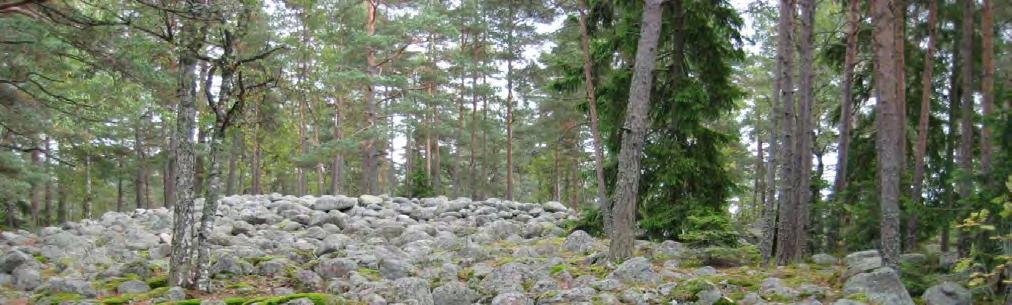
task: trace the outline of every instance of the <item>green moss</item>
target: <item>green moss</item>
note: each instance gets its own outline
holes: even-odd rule
[[[268,255],[267,256],[257,257],[252,257],[247,259],[248,262],[255,266],[259,265],[261,263],[268,261],[274,260],[276,257]]]
[[[200,305],[202,300],[198,299],[190,299],[186,300],[174,301],[172,302],[160,303],[160,305]]]
[[[550,271],[550,275],[555,275],[562,272],[567,270],[567,265],[563,263],[558,264],[553,266],[552,267]]]
[[[699,279],[692,279],[674,288],[668,296],[669,298],[680,301],[696,301],[696,295],[701,291],[713,288],[713,284],[705,280]]]
[[[35,260],[43,264],[47,264],[49,260],[48,259],[47,257],[40,255],[34,255]]]
[[[152,288],[156,288],[167,287],[168,285],[168,279],[166,275],[157,275],[147,280],[146,283]]]
[[[242,305],[256,304],[263,305],[278,305],[295,299],[306,298],[313,302],[316,305],[343,305],[348,303],[337,297],[332,295],[320,293],[300,293],[291,295],[271,297],[255,298],[245,301]]]
[[[241,305],[247,302],[249,298],[239,297],[229,297],[222,300],[224,301],[226,305]]]
[[[376,281],[381,279],[382,277],[379,271],[375,269],[367,268],[359,268],[357,271],[359,274],[373,281]]]
[[[47,300],[53,304],[59,304],[63,302],[74,302],[84,299],[81,295],[73,293],[56,293],[54,294],[42,294],[33,296],[32,300],[35,302],[44,303],[39,301]]]
[[[104,299],[100,300],[103,305],[118,305],[127,304],[133,300],[130,295],[119,295],[121,296],[116,296],[108,297]]]
[[[459,279],[465,282],[466,282],[471,278],[474,276],[474,271],[472,268],[468,267],[460,270],[457,275]]]

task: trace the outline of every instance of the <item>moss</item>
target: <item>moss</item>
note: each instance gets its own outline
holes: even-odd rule
[[[269,261],[276,259],[276,257],[268,255],[267,256],[255,257],[247,258],[247,261],[252,264],[252,265],[257,266],[261,263]]]
[[[158,288],[167,287],[168,285],[168,279],[166,275],[157,275],[147,280],[146,283],[152,288]]]
[[[38,255],[38,254],[33,256],[37,262],[44,264],[47,264],[49,260],[48,259],[48,258],[42,255]]]
[[[699,279],[693,279],[677,286],[669,293],[668,297],[675,300],[682,301],[695,301],[697,293],[701,291],[713,288],[713,284],[705,280]]]
[[[49,300],[53,304],[59,304],[65,302],[74,302],[82,300],[83,298],[81,295],[73,293],[55,293],[57,294],[39,295],[32,299],[37,301],[42,300]]]
[[[116,296],[108,297],[106,298],[101,300],[102,305],[118,305],[127,304],[133,300],[131,296],[129,295],[119,295],[121,296]]]
[[[320,293],[300,293],[290,295],[282,296],[255,298],[245,301],[242,305],[256,304],[263,305],[278,305],[296,299],[306,298],[313,302],[316,305],[342,305],[348,303],[337,297],[332,295]]]
[[[375,269],[367,268],[359,268],[357,271],[359,274],[373,281],[377,281],[381,279],[382,277],[379,271]]]
[[[567,270],[567,265],[563,263],[558,264],[553,266],[552,267],[550,271],[550,275],[555,275]]]
[[[248,283],[240,281],[229,284],[225,286],[226,289],[232,289],[249,288],[253,288],[254,286]]]
[[[227,305],[241,305],[247,302],[249,298],[239,297],[231,297],[223,299],[223,302]]]
[[[703,250],[704,264],[717,267],[734,267],[755,264],[761,260],[761,256],[757,248],[751,244],[739,247],[710,247]]]
[[[189,299],[187,300],[174,301],[172,302],[160,303],[160,305],[200,305],[202,301],[203,300],[197,299]]]
[[[459,279],[466,282],[467,281],[474,276],[474,271],[472,268],[468,267],[460,270],[457,275]]]

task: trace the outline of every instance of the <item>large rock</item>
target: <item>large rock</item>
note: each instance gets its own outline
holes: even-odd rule
[[[562,245],[563,249],[574,252],[580,253],[584,253],[592,249],[594,245],[595,239],[588,234],[584,231],[580,230],[576,230],[571,233],[565,240]]]
[[[548,201],[543,204],[542,207],[545,211],[552,212],[564,212],[569,210],[566,206],[559,202],[555,201]]]
[[[409,300],[413,300],[414,304],[423,305],[434,305],[433,295],[431,294],[429,282],[424,279],[412,277],[407,277],[394,281],[393,286],[392,301],[397,302],[408,303]]]
[[[3,256],[0,260],[0,273],[10,273],[23,264],[34,260],[34,258],[18,250],[14,250],[9,252]]]
[[[509,263],[496,269],[483,278],[479,284],[480,289],[490,293],[497,294],[511,292],[524,292],[523,284],[525,280],[531,272],[531,268],[526,265],[518,263]]]
[[[812,260],[815,264],[824,266],[835,265],[839,260],[835,256],[828,254],[824,253],[820,253],[812,256]]]
[[[864,294],[871,303],[886,305],[913,305],[915,304],[900,280],[900,278],[896,271],[888,267],[882,267],[870,272],[857,274],[849,278],[844,285],[844,295],[857,294]]]
[[[42,277],[38,269],[33,266],[25,264],[15,269],[12,273],[13,279],[13,286],[15,289],[29,291],[34,289],[42,284]]]
[[[79,279],[50,279],[42,289],[51,294],[66,293],[77,294],[87,298],[93,298],[99,295],[89,282]]]
[[[641,257],[634,257],[624,262],[615,269],[609,276],[627,283],[638,284],[656,284],[660,282],[660,276],[651,269],[651,262],[647,258]]]
[[[843,273],[843,278],[848,278],[856,274],[877,269],[883,266],[883,262],[878,250],[868,250],[864,251],[860,251],[849,254],[844,258],[847,265],[847,270]]]
[[[493,305],[534,305],[533,300],[529,298],[522,293],[514,292],[507,293],[502,293],[493,298],[490,304]]]
[[[928,305],[967,305],[971,304],[971,294],[969,290],[953,282],[946,281],[926,289],[921,299]]]
[[[382,203],[383,199],[381,197],[365,194],[367,195],[363,195],[359,196],[359,202],[362,206],[377,205]]]
[[[137,280],[130,280],[124,282],[117,286],[117,292],[122,294],[123,293],[140,293],[147,292],[151,290],[147,283]]]
[[[435,304],[446,305],[469,305],[474,303],[480,296],[477,292],[469,288],[464,283],[453,281],[444,284],[436,288],[432,292],[432,297]]]
[[[340,278],[346,277],[349,273],[358,269],[358,265],[356,262],[346,258],[340,258],[321,259],[314,269],[315,272],[325,279]]]
[[[341,210],[346,210],[355,207],[358,201],[352,198],[341,196],[337,197],[333,196],[322,196],[315,201],[311,207],[314,210],[322,211]]]

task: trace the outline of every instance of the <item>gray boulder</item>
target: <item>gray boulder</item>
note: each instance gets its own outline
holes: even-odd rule
[[[405,261],[400,260],[390,258],[392,259],[384,259],[380,261],[379,266],[379,271],[381,276],[387,279],[394,280],[401,278],[410,276],[413,270],[413,266]]]
[[[595,241],[595,239],[585,232],[581,230],[576,230],[569,235],[565,240],[562,245],[563,249],[573,252],[584,253],[592,249]]]
[[[87,298],[94,298],[99,295],[89,282],[78,279],[67,279],[55,278],[48,281],[43,289],[50,294],[63,293],[71,293],[80,295]]]
[[[318,291],[322,288],[323,284],[323,279],[317,274],[311,271],[307,270],[302,270],[300,269],[293,274],[292,278],[294,283],[294,287],[300,291],[305,292],[314,292]]]
[[[529,298],[522,293],[514,292],[507,293],[502,293],[493,298],[490,304],[493,305],[534,305],[533,300]]]
[[[542,207],[545,211],[552,212],[564,212],[569,210],[566,206],[559,202],[555,201],[548,201],[543,204]]]
[[[314,269],[315,272],[325,279],[340,278],[347,276],[349,273],[358,269],[358,265],[356,262],[346,258],[340,258],[321,259]]]
[[[927,305],[967,305],[971,304],[971,294],[969,290],[953,282],[946,281],[926,289],[922,297]]]
[[[856,274],[872,270],[874,270],[883,266],[883,262],[878,250],[868,250],[851,253],[847,255],[845,259],[848,268],[844,274],[844,278],[848,278]]]
[[[147,292],[151,290],[147,283],[141,281],[135,280],[129,280],[118,285],[116,289],[118,293],[140,293]]]
[[[817,265],[821,265],[825,266],[834,265],[839,261],[835,256],[828,254],[824,253],[820,253],[812,256],[812,261]]]
[[[430,285],[428,281],[424,279],[413,277],[409,277],[405,278],[401,278],[393,282],[392,302],[398,302],[407,303],[412,299],[414,304],[423,305],[434,305],[433,295],[430,290]]]
[[[498,294],[510,292],[524,292],[523,284],[525,280],[531,272],[531,268],[525,264],[515,263],[509,263],[496,269],[483,278],[479,284],[480,289],[494,294]]]
[[[870,272],[857,274],[849,278],[844,285],[844,294],[848,295],[852,294],[863,293],[872,303],[884,305],[913,305],[915,304],[900,280],[900,278],[896,271],[888,267],[882,267]]]
[[[627,283],[640,284],[656,284],[660,282],[660,276],[651,269],[651,263],[647,258],[641,257],[634,257],[624,262],[615,269],[609,276],[610,278],[614,278]]]
[[[362,206],[377,205],[382,203],[383,199],[381,197],[365,194],[367,195],[363,195],[359,196],[359,202]]]
[[[464,283],[453,281],[452,282],[448,282],[436,288],[432,292],[432,297],[435,304],[446,305],[466,305],[473,304],[480,296],[477,292],[469,288]]]
[[[25,264],[17,268],[12,272],[13,280],[13,286],[15,289],[28,291],[32,290],[41,285],[42,281],[41,275],[38,269],[33,266]]]
[[[0,260],[0,273],[10,273],[23,264],[34,260],[33,257],[18,250],[14,250],[9,252],[3,256]]]

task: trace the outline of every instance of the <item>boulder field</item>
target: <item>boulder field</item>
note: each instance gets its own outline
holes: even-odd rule
[[[578,213],[557,202],[538,204],[492,199],[479,201],[441,197],[416,199],[382,196],[285,196],[274,194],[229,196],[221,200],[208,246],[212,249],[213,294],[167,287],[166,272],[169,267],[172,213],[167,209],[137,210],[129,213],[107,212],[99,218],[43,228],[36,232],[0,232],[0,304],[414,304],[419,305],[524,304],[875,304],[902,305],[915,304],[894,270],[882,267],[876,251],[856,252],[842,259],[819,253],[807,263],[766,269],[758,267],[755,246],[691,248],[673,241],[656,242],[636,241],[635,257],[616,265],[606,260],[607,241],[578,230],[570,232],[562,227]],[[928,289],[923,298],[928,305],[969,304],[969,291],[948,281]]]

